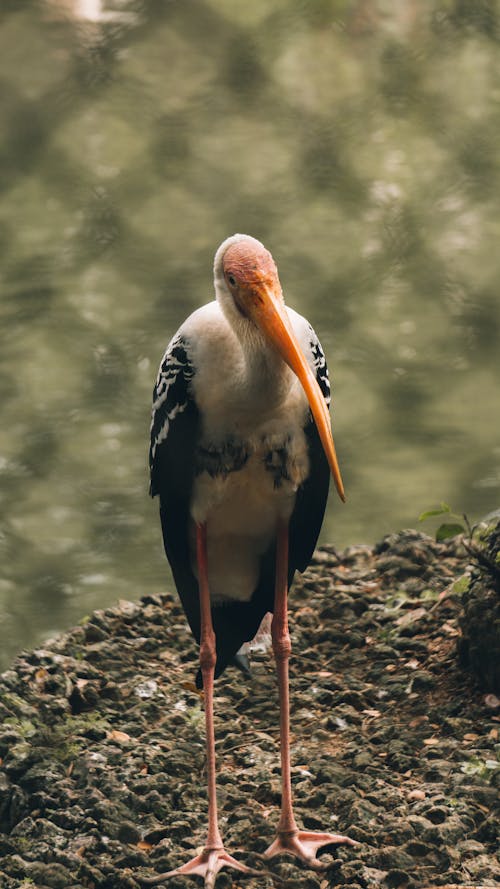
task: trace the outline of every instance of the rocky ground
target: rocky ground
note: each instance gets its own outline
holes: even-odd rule
[[[500,702],[494,693],[480,690],[458,663],[457,642],[469,558],[458,539],[440,545],[413,531],[387,537],[376,548],[353,547],[340,554],[327,547],[318,551],[311,569],[295,584],[291,598],[293,778],[298,820],[308,828],[345,832],[361,843],[356,847],[337,847],[321,874],[302,868],[286,857],[265,864],[260,856],[275,834],[280,794],[277,692],[271,655],[255,653],[251,680],[229,669],[216,685],[216,717],[221,825],[228,850],[263,873],[246,879],[221,871],[216,887],[227,887],[351,887],[500,886],[498,847],[500,767]],[[197,655],[175,595],[163,594],[95,613],[87,622],[39,650],[23,653],[0,679],[0,888],[138,889],[141,878],[179,865],[204,841],[205,804],[203,702],[193,683]],[[174,889],[200,884],[177,877],[167,884]]]

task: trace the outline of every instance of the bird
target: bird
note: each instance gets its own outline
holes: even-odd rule
[[[164,548],[190,629],[198,644],[201,658],[196,684],[204,690],[208,796],[208,831],[202,852],[182,866],[148,880],[146,885],[156,885],[177,874],[202,876],[206,889],[211,889],[222,866],[247,874],[254,872],[226,851],[218,825],[213,707],[214,682],[229,665],[240,662],[239,649],[254,637],[266,613],[272,613],[271,634],[279,689],[282,792],[281,811],[276,837],[264,854],[268,858],[287,853],[318,870],[324,866],[317,856],[323,847],[337,843],[356,844],[350,837],[299,829],[294,814],[291,786],[288,667],[291,649],[288,621],[288,591],[296,571],[303,572],[310,562],[323,521],[331,474],[341,500],[345,497],[329,416],[330,388],[326,358],[314,329],[306,319],[285,304],[275,260],[265,246],[253,236],[236,234],[224,240],[214,255],[215,299],[193,311],[171,339],[162,360],[154,388],[150,443],[150,495],[158,497]]]

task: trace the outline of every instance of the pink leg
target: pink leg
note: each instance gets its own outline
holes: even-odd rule
[[[277,543],[275,599],[274,615],[271,628],[274,654],[276,659],[280,706],[281,765],[282,775],[282,794],[281,813],[276,839],[264,854],[268,857],[286,853],[294,855],[316,869],[322,869],[323,865],[315,856],[322,846],[343,843],[355,846],[356,842],[347,837],[334,834],[300,831],[297,826],[293,810],[291,783],[289,709],[289,660],[291,652],[291,643],[288,628],[287,606],[288,580],[288,524],[281,522],[278,527]]]
[[[255,872],[237,861],[225,851],[218,825],[216,790],[216,768],[213,711],[214,672],[216,660],[215,636],[212,623],[208,577],[206,524],[196,526],[197,559],[199,583],[201,626],[200,653],[200,664],[202,673],[205,700],[208,800],[208,828],[206,845],[201,853],[181,867],[142,882],[147,886],[154,886],[175,875],[198,875],[203,877],[206,889],[214,887],[216,876],[220,869],[225,866],[250,874]]]

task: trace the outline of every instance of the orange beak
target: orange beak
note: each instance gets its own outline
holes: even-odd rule
[[[318,383],[294,334],[282,298],[281,291],[260,282],[245,289],[245,297],[244,312],[262,332],[266,338],[275,348],[300,381],[306,395],[334,481],[339,496],[345,503],[345,494],[337,458],[331,427],[329,411]]]

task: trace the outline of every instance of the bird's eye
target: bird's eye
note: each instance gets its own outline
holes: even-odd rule
[[[231,287],[235,287],[237,282],[236,283],[236,279],[233,274],[229,274],[227,277],[228,282]]]

